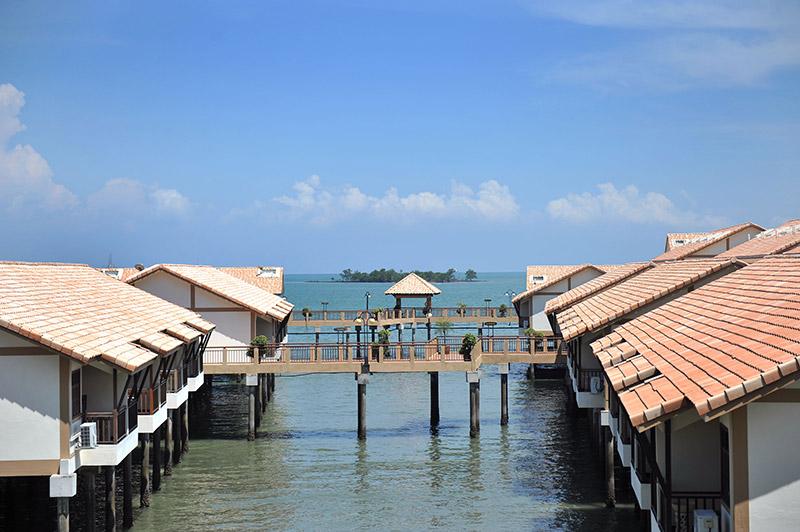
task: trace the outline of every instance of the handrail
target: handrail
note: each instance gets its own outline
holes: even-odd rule
[[[480,306],[470,306],[466,307],[434,307],[430,308],[420,307],[404,307],[399,309],[389,308],[378,311],[370,311],[368,317],[366,309],[331,309],[327,310],[309,309],[305,310],[299,309],[292,310],[291,319],[295,321],[352,321],[358,318],[372,317],[379,320],[386,319],[397,319],[428,318],[427,313],[432,318],[470,318],[481,317],[512,318],[517,316],[515,308],[511,305],[505,308]]]

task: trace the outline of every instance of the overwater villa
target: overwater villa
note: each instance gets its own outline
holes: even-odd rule
[[[215,326],[195,313],[117,281],[85,265],[28,263],[0,263],[0,419],[4,428],[0,434],[0,477],[49,477],[49,496],[56,499],[59,530],[69,529],[70,499],[76,495],[79,474],[93,487],[96,472],[103,472],[107,523],[116,522],[116,510],[113,503],[116,483],[115,466],[123,464],[123,525],[131,526],[131,453],[141,443],[146,458],[142,468],[142,490],[149,490],[149,452],[152,441],[154,447],[153,480],[160,476],[161,436],[168,424],[164,455],[167,463],[182,453],[186,395],[203,382],[197,379],[203,350]],[[94,516],[94,488],[87,497],[86,515]]]

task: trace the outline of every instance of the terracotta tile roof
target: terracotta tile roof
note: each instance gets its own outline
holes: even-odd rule
[[[518,294],[512,299],[512,303],[516,305],[521,301],[528,298],[532,295],[556,284],[576,274],[589,269],[597,270],[601,275],[606,272],[599,267],[589,264],[581,264],[577,265],[531,265],[527,267],[526,278],[527,290]],[[542,278],[537,282],[532,280],[533,277]]]
[[[578,286],[548,301],[545,306],[545,313],[550,314],[560,311],[573,304],[614,285],[646,269],[654,266],[654,263],[646,262],[640,263],[630,263],[613,267],[609,270],[607,266],[600,267],[606,269],[607,273]]]
[[[281,321],[292,312],[293,305],[284,299],[268,292],[211,266],[162,264],[158,264],[150,267],[129,278],[126,282],[133,284],[145,277],[159,271],[163,271],[230,301],[236,304],[262,315],[267,315]]]
[[[800,244],[800,221],[794,221],[794,223],[788,222],[776,228],[764,231],[755,237],[717,256],[721,257],[756,258],[774,254],[778,254],[795,247]]]
[[[219,267],[221,271],[254,285],[271,293],[277,295],[283,294],[284,290],[284,268],[271,266],[257,266],[253,267]]]
[[[652,260],[657,261],[680,260],[695,254],[739,232],[749,228],[754,228],[763,231],[763,228],[752,223],[744,223],[725,228],[712,232],[707,233],[688,242],[680,246],[671,249],[659,255]]]
[[[564,339],[569,340],[585,333],[594,331],[631,312],[724,269],[738,267],[742,264],[730,259],[713,259],[671,262],[659,264],[577,303],[555,315]]]
[[[214,326],[188,310],[115,280],[87,265],[31,263],[0,263],[0,326],[24,337],[84,363],[99,359],[131,371],[167,352],[212,330]]]
[[[441,294],[441,290],[415,273],[411,272],[384,292],[387,295],[420,295],[424,296]]]
[[[692,233],[667,233],[665,247],[665,252],[682,245],[688,242],[700,239],[710,234],[707,232],[694,232]]]
[[[616,328],[611,334],[593,343],[592,348],[600,360],[633,424],[642,430],[683,408],[693,408],[707,420],[800,378],[800,258],[780,255],[765,258],[716,280]]]

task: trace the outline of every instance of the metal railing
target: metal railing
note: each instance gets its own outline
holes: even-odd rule
[[[693,515],[695,510],[713,510],[719,518],[721,511],[722,497],[720,492],[672,492],[670,499],[672,512],[672,527],[675,532],[695,532],[693,526]]]

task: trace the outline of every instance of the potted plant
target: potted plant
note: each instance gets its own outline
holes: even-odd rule
[[[390,331],[385,328],[378,331],[378,340],[377,345],[373,345],[372,349],[373,353],[373,358],[377,358],[379,354],[381,346],[384,346],[384,351],[386,346],[388,346],[390,342]]]
[[[471,333],[468,333],[463,336],[461,346],[459,352],[463,357],[465,361],[471,361],[471,354],[472,350],[477,343],[477,339],[475,335]]]
[[[440,332],[442,336],[445,349],[445,354],[450,354],[450,348],[447,344],[447,331],[453,328],[453,323],[448,320],[440,320],[435,323],[435,328]]]
[[[304,307],[301,312],[305,320],[308,321],[310,318],[312,314],[312,312],[308,307]]]
[[[463,302],[459,302],[457,305],[457,312],[459,316],[464,317],[466,314],[467,305]]]
[[[248,350],[247,355],[252,358],[257,350],[259,358],[267,353],[267,346],[271,343],[268,337],[264,335],[258,335],[251,340],[250,345],[251,346]]]
[[[498,308],[500,318],[501,317],[506,317],[508,311],[508,307],[504,304],[501,304]]]
[[[373,310],[372,313],[374,319],[378,320],[380,315],[383,311],[385,309],[378,307]]]
[[[543,347],[543,340],[542,340],[545,335],[543,331],[536,330],[529,327],[522,332],[530,339],[530,348],[531,352],[536,351],[541,351]]]

